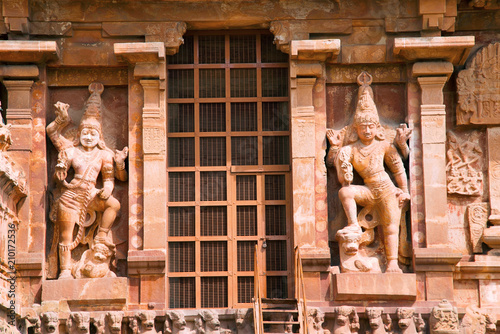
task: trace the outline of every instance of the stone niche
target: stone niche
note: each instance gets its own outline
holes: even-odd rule
[[[69,138],[74,138],[79,124],[85,109],[85,104],[90,94],[87,86],[92,82],[91,76],[86,80],[81,70],[76,70],[75,74],[64,71],[60,73],[49,73],[49,101],[47,111],[47,125],[56,118],[54,104],[59,101],[66,103],[70,105],[68,112],[72,124],[68,125],[63,135]],[[126,85],[110,86],[104,85],[104,90],[101,96],[102,102],[102,108],[101,112],[103,137],[107,147],[113,151],[122,149],[128,145],[128,90]],[[121,203],[121,208],[112,226],[113,242],[116,246],[116,254],[112,269],[118,277],[126,277],[127,271],[127,265],[126,258],[128,250],[128,182],[122,182],[115,178],[113,196]],[[47,191],[50,199],[48,213],[54,204],[53,196],[56,190],[56,184],[54,175],[58,152],[51,142],[47,139],[47,156],[48,184]],[[54,223],[49,219],[47,223],[46,255],[48,263],[46,270],[48,279],[57,278],[57,260],[51,259],[51,248],[54,236]],[[80,244],[72,252],[72,260],[77,261],[89,246]],[[98,177],[96,189],[102,188],[102,176]],[[71,167],[67,179],[71,180],[74,175]],[[74,82],[75,76],[82,82]],[[45,290],[43,294],[47,298]]]

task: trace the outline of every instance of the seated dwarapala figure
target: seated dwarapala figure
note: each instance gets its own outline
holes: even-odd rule
[[[399,232],[402,206],[411,198],[408,192],[407,178],[401,157],[394,145],[385,139],[385,132],[379,121],[377,109],[373,100],[373,93],[368,83],[372,78],[366,73],[362,73],[358,79],[359,86],[358,101],[351,130],[347,138],[347,143],[337,151],[334,160],[338,178],[342,186],[339,192],[339,197],[347,217],[347,226],[342,229],[354,233],[362,233],[361,227],[358,221],[358,214],[357,205],[364,207],[370,206],[376,211],[382,231],[387,263],[386,272],[401,272],[398,263],[398,254]],[[363,178],[364,185],[353,185],[353,169]],[[335,131],[328,131],[327,135],[331,145],[339,147],[339,142],[335,142]],[[384,164],[388,167],[398,187],[396,187],[385,169]]]

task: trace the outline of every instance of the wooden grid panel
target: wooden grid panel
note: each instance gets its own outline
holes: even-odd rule
[[[169,234],[169,295],[170,307],[182,308],[227,307],[250,303],[253,296],[253,245],[258,244],[260,263],[265,267],[268,254],[262,243],[284,243],[285,251],[271,247],[282,256],[281,262],[269,262],[273,277],[287,277],[291,274],[292,252],[289,233],[293,229],[287,227],[290,221],[289,139],[288,57],[275,49],[272,35],[230,32],[226,34],[203,32],[185,36],[185,42],[178,54],[167,59],[168,95],[167,105],[169,198],[168,230]],[[265,183],[265,176],[285,177],[286,182],[271,182],[273,186]],[[264,289],[267,285],[266,268],[262,269],[260,281]],[[187,264],[181,263],[188,253],[194,251],[194,259]],[[183,286],[187,289],[186,296],[179,295]],[[265,191],[272,193],[274,197],[266,196]]]

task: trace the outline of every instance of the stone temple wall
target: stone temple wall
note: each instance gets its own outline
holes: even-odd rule
[[[0,132],[0,313],[1,331],[28,333],[114,333],[297,332],[494,333],[500,314],[500,188],[499,179],[500,69],[500,3],[496,0],[335,0],[243,1],[3,0],[0,48],[0,97],[2,109]],[[284,189],[277,197],[268,194],[279,185]],[[254,286],[260,287],[262,299],[254,299]]]

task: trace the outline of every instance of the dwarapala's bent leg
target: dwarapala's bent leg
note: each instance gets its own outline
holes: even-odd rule
[[[384,237],[384,243],[387,260],[387,267],[386,272],[396,272],[400,273],[403,271],[399,268],[398,261],[399,234],[401,215],[401,209],[399,205],[398,197],[394,194],[391,194],[380,200],[380,201],[377,205],[377,210],[378,210]]]
[[[100,225],[98,229],[98,232],[96,236],[97,239],[107,239],[109,230],[114,222],[119,211],[121,206],[118,200],[111,195],[107,200],[97,200],[101,203],[93,203],[93,206],[98,206],[100,210],[98,211],[103,211],[102,220]]]
[[[370,190],[365,186],[355,185],[351,185],[346,187],[342,187],[339,191],[339,198],[342,204],[348,220],[348,227],[360,228],[357,216],[357,205],[364,206],[369,205],[372,200],[372,196]]]

